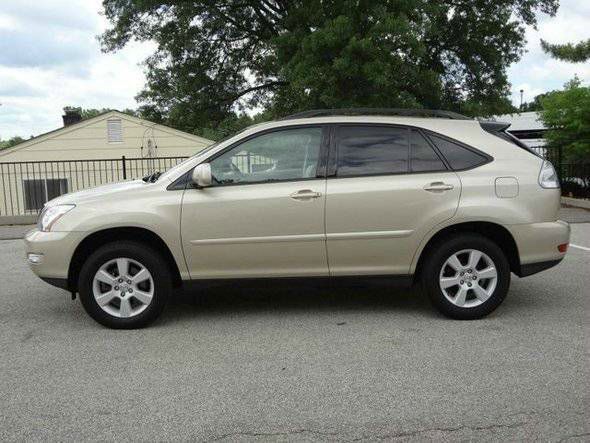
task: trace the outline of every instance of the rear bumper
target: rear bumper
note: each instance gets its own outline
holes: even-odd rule
[[[559,259],[557,260],[548,261],[542,262],[525,264],[520,266],[520,271],[517,275],[520,277],[524,277],[532,275],[558,265],[563,259]]]
[[[563,221],[556,221],[554,222],[547,222],[526,224],[512,225],[506,226],[512,235],[516,243],[518,249],[520,260],[520,272],[516,272],[517,275],[522,276],[531,275],[554,266],[560,262],[565,256],[566,252],[560,252],[557,246],[569,243],[570,239],[570,228],[569,224]]]

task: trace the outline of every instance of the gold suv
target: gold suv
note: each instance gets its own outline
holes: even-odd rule
[[[452,113],[432,111],[392,111],[363,110],[359,112],[312,111],[252,127],[210,147],[160,175],[156,173],[141,180],[113,184],[62,196],[47,203],[40,216],[37,228],[26,235],[27,259],[33,271],[45,281],[79,295],[85,310],[97,321],[112,328],[133,328],[147,325],[161,313],[169,296],[188,281],[298,277],[306,278],[375,277],[399,278],[409,283],[420,282],[435,306],[445,315],[462,320],[483,317],[499,306],[508,292],[512,272],[522,278],[560,263],[566,253],[570,232],[568,224],[557,219],[560,202],[559,182],[554,167],[507,133],[505,124],[472,120]]]

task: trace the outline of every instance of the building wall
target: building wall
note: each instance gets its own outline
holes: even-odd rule
[[[28,214],[36,214],[39,206],[55,193],[56,187],[71,192],[125,179],[139,178],[156,170],[162,171],[178,163],[182,157],[189,157],[214,142],[139,119],[127,117],[118,113],[110,113],[101,118],[96,118],[49,133],[0,153],[0,216]],[[108,120],[121,120],[121,141],[109,143],[108,136]],[[146,159],[149,139],[152,143],[155,159]],[[121,157],[126,156],[125,177]]]
[[[128,157],[141,157],[145,155],[141,148],[142,145],[146,146],[149,139],[157,146],[157,157],[166,157],[191,156],[213,142],[199,138],[170,129],[161,127],[150,122],[139,120],[129,120],[122,117],[114,116],[87,124],[81,123],[70,131],[55,131],[54,135],[42,136],[38,142],[33,141],[19,149],[11,149],[4,153],[0,152],[0,162],[13,162],[55,160],[78,160],[119,158],[124,155]],[[107,138],[107,125],[108,120],[120,118],[122,128],[122,142],[109,142]]]

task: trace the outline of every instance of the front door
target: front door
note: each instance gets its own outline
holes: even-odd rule
[[[408,274],[414,253],[423,237],[438,224],[454,215],[458,207],[461,185],[458,176],[446,167],[441,158],[419,131],[406,127],[393,126],[345,125],[336,128],[334,149],[331,155],[329,176],[327,185],[326,224],[328,255],[331,275],[351,275]]]
[[[326,187],[325,172],[321,166],[328,139],[322,126],[306,126],[272,131],[250,137],[208,160],[213,174],[213,186],[202,189],[189,188],[184,192],[181,220],[181,232],[184,251],[191,278],[195,279],[214,278],[241,278],[307,276],[328,276],[324,218]]]

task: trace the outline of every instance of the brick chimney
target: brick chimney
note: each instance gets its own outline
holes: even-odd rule
[[[82,119],[80,111],[76,109],[67,109],[66,108],[65,113],[62,117],[63,119],[64,127],[80,122]]]

